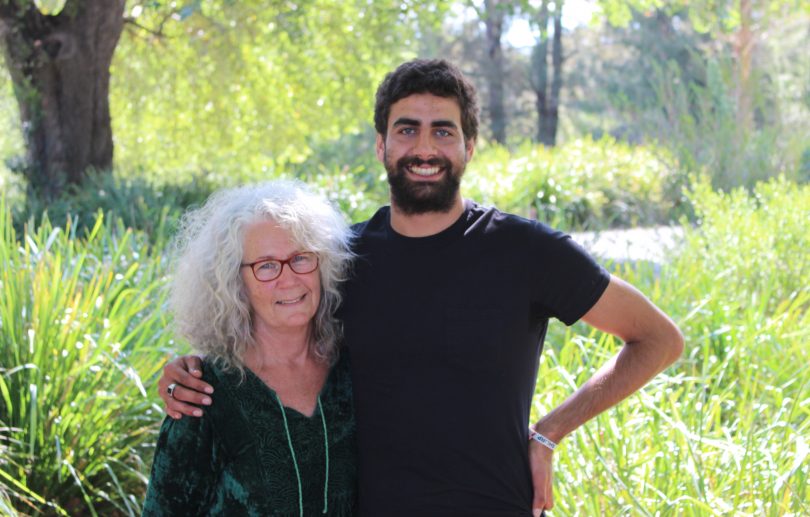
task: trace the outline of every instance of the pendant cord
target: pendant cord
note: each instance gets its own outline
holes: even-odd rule
[[[291,436],[284,406],[276,393],[276,399],[279,405],[283,419],[287,442],[293,462],[296,475],[298,491],[298,495],[299,517],[303,517],[303,495],[300,472],[291,438]],[[320,413],[324,438],[325,464],[324,499],[324,505],[322,513],[326,514],[328,510],[328,493],[329,471],[329,448],[326,421],[319,395],[317,399],[318,408]]]
[[[325,470],[324,493],[324,503],[323,514],[326,514],[328,510],[328,494],[329,472],[329,447],[327,429],[326,421],[319,395],[317,400],[323,427],[325,458]]]
[[[303,517],[303,512],[302,489],[300,473],[294,449],[293,447],[285,410],[281,401],[276,393],[276,398],[279,404],[281,411],[288,445],[292,458],[296,475],[298,491],[298,496],[299,516]]]

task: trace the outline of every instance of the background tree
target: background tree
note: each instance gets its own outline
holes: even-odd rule
[[[492,138],[496,143],[505,144],[507,122],[504,104],[504,55],[502,45],[502,39],[504,30],[507,25],[507,16],[511,11],[513,7],[511,0],[485,0],[482,7],[471,1],[468,4],[477,12],[479,19],[483,21],[485,28],[487,56],[486,77],[488,85],[488,102],[486,106],[492,134]]]
[[[792,114],[805,112],[806,108],[786,94],[803,81],[795,75],[797,70],[807,70],[807,52],[789,64],[782,56],[786,52],[791,53],[797,37],[804,40],[796,49],[807,46],[806,36],[810,20],[810,3],[794,0],[735,0],[690,4],[676,0],[661,2],[659,11],[676,17],[676,32],[683,32],[684,27],[701,36],[694,62],[703,68],[704,82],[685,87],[677,83],[676,67],[670,62],[659,62],[656,76],[658,101],[665,114],[665,120],[652,121],[658,129],[651,133],[673,151],[685,168],[693,170],[705,169],[710,172],[715,186],[725,188],[741,185],[752,187],[759,180],[779,174],[795,174],[797,163],[807,148],[808,133],[805,125],[796,123]],[[626,25],[626,13],[648,16],[654,10],[643,0],[626,2],[604,2],[608,19],[615,25]]]
[[[370,125],[375,87],[385,72],[413,55],[417,30],[431,31],[445,8],[433,2],[302,0],[271,5],[259,0],[236,2],[214,0],[190,4],[182,13],[167,18],[147,6],[129,13],[140,26],[161,27],[160,36],[129,24],[114,64],[113,88],[128,95],[114,95],[112,100],[119,165],[144,170],[148,175],[169,170],[180,180],[195,174],[225,178],[232,182],[287,173],[329,142],[360,131]]]
[[[113,146],[108,97],[110,77],[109,67],[123,27],[124,0],[86,0],[82,1],[38,3],[22,0],[0,0],[0,32],[5,59],[19,107],[26,148],[26,159],[20,168],[33,191],[50,198],[59,193],[66,184],[79,184],[88,168],[107,170],[112,166]]]
[[[559,120],[560,95],[563,84],[563,50],[562,37],[563,33],[562,18],[563,1],[554,2],[552,14],[549,9],[550,0],[543,0],[537,9],[531,8],[531,4],[527,4],[527,11],[533,25],[538,32],[537,42],[532,51],[530,77],[530,82],[536,96],[537,126],[536,141],[550,147],[555,146]],[[549,27],[550,16],[553,21],[552,43],[549,48]],[[551,74],[548,72],[549,51],[551,55]],[[551,75],[551,82],[547,79]]]
[[[429,31],[444,9],[440,2],[299,0],[292,2],[189,0],[182,2],[139,0],[109,2],[68,0],[61,11],[39,12],[30,0],[1,0],[8,67],[20,105],[20,126],[25,132],[26,157],[16,169],[23,172],[34,192],[56,197],[68,184],[80,185],[88,168],[107,171],[112,165],[113,140],[116,148],[115,166],[146,171],[148,175],[211,173],[238,181],[247,171],[264,177],[292,163],[302,162],[315,144],[358,129],[370,116],[374,87],[384,72],[406,57],[417,26]],[[103,53],[92,49],[90,44],[108,43]],[[52,123],[64,114],[69,127]],[[98,76],[98,84],[76,82]],[[46,138],[35,138],[44,130]],[[114,31],[115,41],[106,37]]]
[[[500,73],[494,73],[490,56],[492,42],[487,32],[485,4],[466,0],[456,4],[454,17],[446,16],[440,29],[422,34],[419,39],[419,55],[426,57],[442,57],[457,63],[477,87],[482,111],[482,122],[480,133],[483,140],[502,143],[519,142],[531,137],[535,130],[534,100],[528,77],[529,57],[525,49],[514,48],[504,38],[512,23],[521,17],[520,2],[516,0],[499,4],[498,8],[503,14],[500,43]],[[500,103],[503,115],[502,122],[505,126],[502,142],[497,134],[501,127],[492,116],[492,103]]]

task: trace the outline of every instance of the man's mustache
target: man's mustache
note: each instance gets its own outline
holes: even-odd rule
[[[413,156],[406,156],[401,158],[397,162],[397,166],[399,169],[414,166],[436,166],[450,170],[451,164],[448,159],[439,157],[431,158],[426,160]]]

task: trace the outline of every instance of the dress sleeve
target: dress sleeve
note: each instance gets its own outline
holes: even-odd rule
[[[162,424],[158,439],[142,516],[184,516],[205,515],[212,502],[219,469],[215,468],[215,456],[213,434],[209,418],[205,417],[198,418],[184,417],[178,421],[167,417]]]

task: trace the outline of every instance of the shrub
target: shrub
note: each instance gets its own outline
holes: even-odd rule
[[[18,239],[7,207],[0,203],[0,283],[4,295],[0,299],[0,497],[0,509],[12,505],[22,512],[67,515],[138,515],[145,486],[145,473],[162,411],[154,405],[146,386],[159,372],[167,356],[170,340],[163,308],[164,263],[159,248],[153,248],[142,234],[126,229],[121,220],[107,221],[100,215],[86,234],[79,234],[69,218],[64,227],[54,226],[46,218],[36,229],[27,225]],[[165,246],[165,235],[151,237],[159,247]]]
[[[94,227],[99,212],[119,222],[125,227],[142,231],[152,239],[165,236],[179,217],[189,206],[201,204],[218,186],[214,179],[200,175],[180,183],[152,181],[137,173],[117,172],[113,174],[91,173],[80,187],[71,187],[66,194],[53,201],[44,201],[30,194],[14,215],[15,228],[20,231],[24,222],[36,226],[46,217],[55,227],[65,226],[69,219],[72,228],[79,234]]]
[[[464,185],[465,195],[510,212],[538,218],[567,229],[597,229],[663,223],[676,217],[679,199],[665,197],[669,171],[657,155],[660,151],[653,148],[635,147],[606,138],[596,141],[586,139],[574,141],[553,149],[534,144],[524,144],[512,153],[501,147],[490,147],[482,149],[470,164]]]

